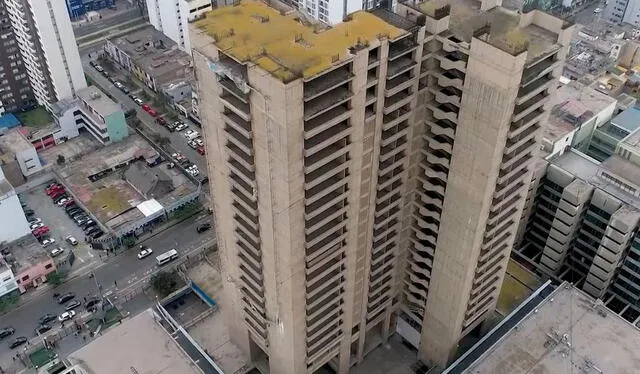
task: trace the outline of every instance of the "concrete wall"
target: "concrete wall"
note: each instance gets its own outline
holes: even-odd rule
[[[0,297],[1,297],[17,289],[18,289],[18,285],[11,269],[4,264],[0,274]]]
[[[20,238],[26,235],[30,235],[30,228],[23,211],[18,197],[13,190],[0,198],[0,242],[10,242]]]
[[[44,282],[48,274],[55,271],[56,267],[54,261],[49,256],[47,258],[31,266],[21,270],[15,276],[20,290],[23,294],[28,289],[32,287],[36,287]]]

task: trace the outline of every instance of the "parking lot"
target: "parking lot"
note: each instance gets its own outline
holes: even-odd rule
[[[73,268],[89,264],[99,259],[98,254],[87,245],[84,241],[85,236],[81,228],[76,225],[67,215],[63,207],[57,206],[45,192],[46,184],[34,188],[31,190],[21,194],[23,201],[27,204],[27,208],[33,210],[35,214],[34,217],[40,218],[43,224],[50,229],[48,236],[54,239],[57,242],[46,248],[50,251],[57,247],[61,247],[67,250],[73,249],[77,261]],[[65,238],[70,235],[74,237],[80,242],[77,246],[73,247],[65,241]]]

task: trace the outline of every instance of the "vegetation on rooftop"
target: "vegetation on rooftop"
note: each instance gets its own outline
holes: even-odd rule
[[[98,212],[100,211],[109,213],[118,214],[123,212],[131,207],[125,194],[119,190],[117,186],[110,186],[101,189],[93,193],[91,200],[85,205],[92,211]]]
[[[29,111],[22,113],[18,114],[19,119],[23,125],[30,127],[42,128],[48,125],[52,122],[52,118],[45,108],[40,106]]]

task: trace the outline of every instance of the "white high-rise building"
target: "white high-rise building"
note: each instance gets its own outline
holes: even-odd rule
[[[61,99],[75,96],[76,91],[87,86],[82,67],[81,61],[67,9],[64,1],[48,0],[4,0],[24,65],[37,102],[50,109],[51,104]]]
[[[188,23],[197,19],[206,12],[211,10],[216,2],[213,0],[178,0],[174,1],[154,0],[146,0],[149,19],[149,22],[158,30],[177,43],[179,47],[189,53],[191,53],[191,49],[189,35]]]

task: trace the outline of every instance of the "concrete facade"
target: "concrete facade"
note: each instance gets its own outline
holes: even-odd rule
[[[4,260],[0,260],[0,297],[9,294],[14,291],[18,289],[18,285],[12,271],[4,262]]]
[[[31,234],[29,226],[18,197],[13,187],[5,177],[4,173],[0,169],[0,242],[8,243],[25,236]]]
[[[521,224],[522,238],[515,246],[514,257],[546,278],[571,282],[593,297],[603,300],[606,305],[629,321],[637,324],[640,319],[640,309],[635,305],[640,298],[640,281],[637,250],[640,240],[637,234],[640,220],[639,179],[640,167],[616,155],[601,163],[576,151],[571,151],[552,161],[539,164],[540,179],[531,196],[532,208],[525,214]]]
[[[262,3],[246,1],[232,7],[214,10],[192,26],[191,40],[198,79],[198,98],[208,156],[225,290],[221,306],[229,321],[231,339],[266,373],[313,373],[327,364],[343,374],[397,330],[419,346],[419,358],[432,365],[444,366],[453,358],[459,340],[482,323],[494,309],[525,201],[550,95],[555,91],[573,27],[540,11],[520,15],[495,7],[500,3],[484,1],[481,10],[450,14],[450,6],[472,6],[463,1],[398,6],[398,15],[384,10],[357,13],[329,30],[312,30]],[[493,32],[486,27],[482,19],[491,19]]]
[[[159,31],[163,33],[179,45],[186,53],[191,53],[191,46],[189,36],[189,23],[199,18],[205,13],[212,10],[213,6],[218,1],[206,0],[180,0],[168,2],[160,0],[146,0],[149,22]]]

